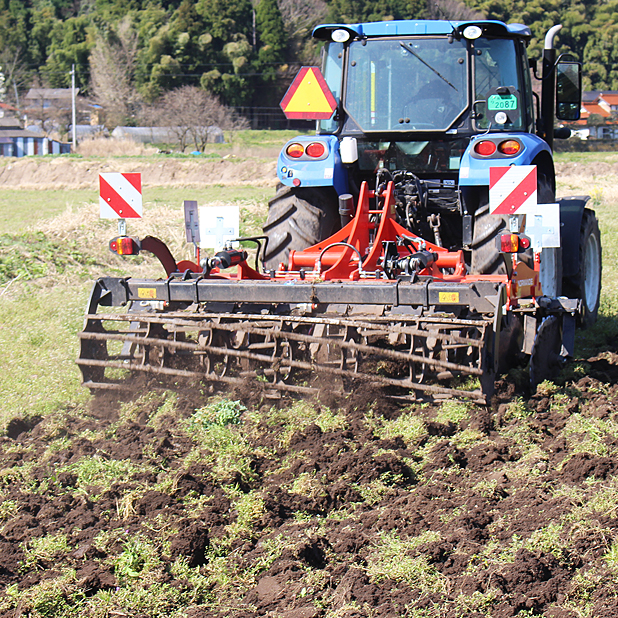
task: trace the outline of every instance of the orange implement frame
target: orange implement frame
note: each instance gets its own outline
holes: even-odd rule
[[[356,213],[353,220],[329,238],[302,251],[290,251],[288,270],[276,275],[287,276],[301,269],[311,269],[306,273],[308,277],[312,275],[325,281],[346,279],[359,280],[362,270],[368,277],[372,274],[378,278],[385,276],[379,262],[383,249],[383,242],[396,240],[403,237],[409,239],[417,251],[425,249],[437,254],[437,260],[421,273],[458,282],[466,273],[463,251],[452,252],[418,237],[395,221],[394,183],[389,182],[385,191],[377,198],[382,199],[382,208],[375,210],[370,209],[370,200],[376,198],[376,194],[364,182],[361,187]],[[401,257],[409,257],[410,251],[404,246],[400,246],[398,250]],[[441,269],[449,269],[453,271],[451,275],[443,275]],[[359,269],[359,255],[362,261]]]

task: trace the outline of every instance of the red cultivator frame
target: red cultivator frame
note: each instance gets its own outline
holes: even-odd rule
[[[363,183],[354,218],[333,236],[303,251],[290,252],[288,265],[264,274],[248,265],[246,252],[229,248],[201,261],[176,264],[164,244],[154,239],[134,240],[126,253],[149,249],[158,256],[168,273],[167,279],[100,278],[94,286],[82,339],[80,360],[84,383],[91,388],[125,388],[128,371],[235,385],[255,376],[268,392],[314,393],[319,389],[320,375],[330,375],[328,388],[348,392],[364,384],[381,389],[387,396],[406,399],[461,397],[484,403],[492,391],[500,354],[539,319],[539,304],[532,297],[518,304],[515,294],[537,289],[538,273],[518,263],[507,275],[468,275],[462,251],[451,252],[414,235],[396,222],[393,183],[379,196]],[[576,307],[547,300],[545,311],[573,316]],[[127,313],[98,314],[100,307],[130,307]],[[127,236],[112,240],[120,247]],[[236,274],[222,271],[236,265]],[[508,338],[500,335],[508,323]]]

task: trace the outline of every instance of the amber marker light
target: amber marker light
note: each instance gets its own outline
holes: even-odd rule
[[[531,241],[527,236],[520,235],[513,233],[509,233],[505,234],[501,234],[499,240],[499,245],[501,253],[516,253],[524,251],[530,247]]]
[[[122,236],[121,237],[117,237],[111,240],[109,244],[110,251],[119,255],[135,255],[139,254],[139,247],[136,241],[132,237]]]
[[[302,145],[298,143],[292,143],[287,147],[286,152],[287,156],[294,158],[300,158],[305,153],[304,149]]]
[[[521,143],[516,140],[507,140],[500,143],[497,149],[503,154],[511,156],[515,155],[520,152],[521,148]]]

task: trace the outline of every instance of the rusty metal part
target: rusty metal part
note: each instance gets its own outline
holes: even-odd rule
[[[366,312],[344,317],[279,315],[241,313],[159,312],[131,312],[124,314],[87,314],[85,330],[80,334],[81,350],[79,361],[86,387],[112,389],[122,388],[128,375],[136,372],[232,385],[243,384],[247,378],[256,378],[269,390],[311,395],[319,391],[320,376],[327,376],[329,390],[346,393],[362,385],[374,386],[388,396],[407,399],[459,397],[485,403],[494,379],[487,380],[490,366],[492,323],[486,318],[459,319],[449,315],[416,316],[395,314],[379,316]],[[466,378],[478,378],[483,387],[466,388]]]

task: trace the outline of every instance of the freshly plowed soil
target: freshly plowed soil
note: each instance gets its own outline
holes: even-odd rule
[[[529,397],[510,379],[501,381],[491,406],[473,408],[455,404],[401,408],[363,392],[343,402],[268,403],[256,392],[226,394],[229,400],[241,399],[247,407],[235,424],[199,425],[195,411],[205,401],[197,388],[179,396],[151,394],[125,403],[101,396],[93,400],[88,414],[65,411],[54,418],[13,421],[0,441],[0,476],[4,489],[0,543],[0,582],[5,588],[1,616],[68,614],[42,612],[36,603],[53,589],[55,607],[78,607],[78,615],[285,617],[477,617],[546,616],[562,618],[618,616],[618,474],[618,355],[613,351],[577,364],[559,387],[550,386]],[[65,539],[47,551],[37,540]],[[106,466],[114,472],[102,483],[100,472]],[[88,468],[97,464],[99,478]]]

